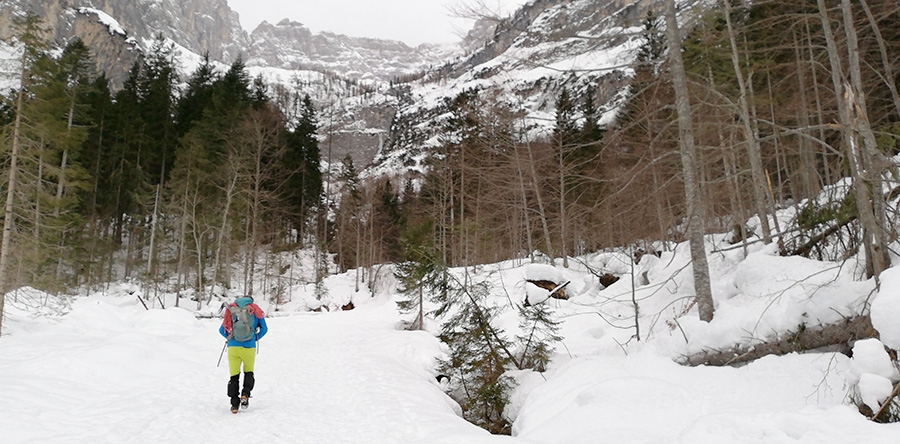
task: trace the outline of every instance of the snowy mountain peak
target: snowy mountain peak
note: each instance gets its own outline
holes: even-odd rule
[[[396,77],[413,72],[425,70],[436,63],[460,51],[452,46],[422,45],[414,49],[399,41],[349,36],[327,32],[313,34],[303,23],[285,19],[274,25],[263,21],[250,35],[251,44],[247,59],[248,65],[275,67],[286,69],[311,69],[338,73],[357,80],[386,82]]]
[[[269,81],[290,84],[292,78],[315,71],[343,82],[363,84],[362,88],[335,88],[331,82],[315,82],[304,85],[322,113],[329,116],[334,161],[350,153],[362,168],[374,161],[382,171],[421,167],[421,155],[435,143],[440,103],[466,90],[480,89],[525,110],[537,133],[545,130],[553,114],[554,100],[562,85],[582,92],[587,85],[596,86],[596,102],[609,118],[618,104],[630,73],[627,68],[639,39],[627,31],[639,25],[647,9],[657,3],[650,0],[533,0],[506,19],[482,18],[459,45],[420,45],[414,48],[401,42],[323,32],[314,34],[304,24],[286,18],[275,24],[263,22],[250,35],[241,28],[237,14],[222,0],[102,0],[17,0],[0,4],[0,38],[9,38],[8,16],[30,10],[42,15],[60,43],[79,35],[91,48],[100,68],[115,85],[120,85],[137,55],[133,46],[146,48],[159,33],[181,48],[184,75],[192,71],[205,52],[211,60],[225,65],[241,57],[253,76],[262,75]]]

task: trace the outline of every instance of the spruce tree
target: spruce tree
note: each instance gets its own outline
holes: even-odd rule
[[[107,121],[110,132],[104,139],[110,148],[104,150],[105,165],[101,166],[102,176],[108,179],[100,194],[109,198],[100,214],[107,214],[115,220],[112,241],[117,245],[122,244],[127,216],[137,214],[137,206],[134,198],[140,184],[146,183],[148,179],[145,168],[141,168],[142,149],[145,145],[144,129],[145,125],[141,110],[141,98],[140,84],[142,80],[141,62],[137,60],[132,66],[122,89],[114,93],[112,110]]]
[[[26,142],[24,131],[30,124],[25,112],[25,108],[30,88],[35,82],[36,66],[41,60],[46,58],[47,43],[40,38],[43,32],[40,18],[32,13],[14,20],[13,25],[16,39],[23,47],[18,69],[20,84],[16,94],[14,118],[10,128],[4,128],[3,132],[5,145],[9,147],[8,169],[6,171],[6,197],[3,214],[3,231],[0,243],[0,332],[2,332],[3,310],[5,295],[15,284],[10,278],[9,272],[16,242],[15,233],[18,222],[22,215],[16,199],[21,179],[20,164]]]
[[[594,145],[602,139],[604,131],[598,124],[598,119],[600,118],[599,111],[596,106],[595,101],[596,88],[592,84],[587,86],[583,96],[581,107],[584,123],[581,127],[579,140],[582,145]],[[588,148],[582,148],[589,150],[590,154],[581,154],[584,157],[589,157],[600,150],[596,146],[592,149]]]
[[[342,161],[341,169],[337,181],[342,184],[341,192],[340,205],[336,212],[335,221],[335,234],[331,248],[336,254],[336,259],[342,271],[360,267],[363,247],[362,238],[365,229],[364,224],[365,217],[362,201],[362,193],[359,175],[351,157],[348,153]]]
[[[213,87],[219,76],[209,61],[208,53],[206,53],[197,69],[191,74],[186,83],[186,88],[178,99],[176,107],[176,126],[178,137],[184,136],[212,105]]]
[[[433,222],[426,221],[421,224],[409,227],[405,230],[401,242],[403,249],[403,261],[398,264],[394,274],[400,283],[400,291],[405,297],[397,302],[399,310],[403,313],[414,313],[415,317],[409,324],[408,328],[412,330],[424,329],[425,313],[426,295],[446,293],[447,277],[448,270],[442,260],[440,252],[433,243]]]
[[[112,217],[110,207],[114,194],[110,192],[110,172],[112,168],[111,143],[110,143],[112,131],[111,124],[114,120],[111,115],[113,108],[112,96],[107,78],[102,74],[94,80],[85,100],[89,115],[87,119],[91,123],[82,150],[82,163],[90,177],[90,184],[83,190],[81,199],[86,223],[84,235],[92,240],[85,252],[86,257],[82,261],[88,285],[99,279],[100,259],[112,249],[109,240],[103,233],[107,232],[106,227]]]
[[[440,337],[449,349],[448,359],[441,368],[444,373],[452,376],[453,396],[460,402],[464,417],[469,421],[493,433],[503,433],[508,431],[509,423],[502,415],[513,383],[505,373],[516,361],[510,350],[513,344],[507,339],[504,332],[493,325],[500,309],[488,305],[486,301],[491,289],[485,282],[465,285],[456,278],[447,277],[447,290],[442,297],[439,293],[435,298],[440,305],[435,313],[439,315],[448,311],[451,315],[443,325]]]
[[[309,95],[295,97],[298,118],[294,127],[283,134],[285,147],[285,151],[282,161],[282,167],[286,176],[281,194],[287,210],[287,218],[291,227],[301,235],[300,242],[303,242],[302,235],[307,232],[305,227],[313,213],[321,207],[324,190],[320,165],[320,153],[317,136],[318,126],[315,108]]]
[[[561,341],[562,337],[558,334],[559,322],[552,318],[552,312],[546,302],[531,306],[519,307],[519,326],[522,333],[516,337],[516,342],[520,349],[518,354],[518,368],[532,368],[537,371],[541,372],[545,370],[554,350],[554,343]]]
[[[64,288],[66,277],[78,279],[71,272],[82,267],[78,264],[80,245],[78,233],[83,225],[83,214],[81,202],[81,192],[91,183],[87,169],[83,167],[81,153],[90,123],[86,108],[88,93],[92,87],[93,74],[91,57],[88,49],[78,38],[67,46],[57,58],[49,59],[41,81],[34,87],[29,111],[38,124],[31,129],[43,143],[39,168],[41,179],[48,186],[39,188],[38,199],[44,199],[41,237],[38,241],[46,268],[37,267],[36,275],[45,283],[59,290]]]
[[[175,100],[176,86],[179,82],[175,49],[174,44],[168,42],[159,34],[154,41],[148,54],[144,57],[140,87],[141,93],[141,114],[145,124],[142,132],[145,136],[144,158],[141,162],[141,167],[148,172],[149,184],[154,186],[164,182],[173,162],[177,136],[174,119],[176,108]]]
[[[556,112],[555,116],[554,139],[556,146],[561,147],[569,147],[577,141],[579,129],[575,114],[576,108],[568,88],[563,87],[557,98],[555,104]]]

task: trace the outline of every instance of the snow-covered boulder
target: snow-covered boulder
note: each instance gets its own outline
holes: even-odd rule
[[[544,264],[528,264],[524,266],[526,298],[526,305],[536,305],[541,303],[552,297],[565,300],[568,298],[563,287],[567,282],[563,278],[562,273],[556,268],[550,265]]]

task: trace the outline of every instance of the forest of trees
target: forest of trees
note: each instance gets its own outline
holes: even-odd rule
[[[340,270],[358,269],[360,281],[375,279],[374,266],[420,258],[424,247],[446,266],[471,266],[511,258],[545,256],[566,267],[571,256],[622,246],[661,248],[711,232],[735,231],[735,242],[751,237],[748,228],[762,233],[762,242],[778,242],[783,252],[833,260],[864,249],[869,277],[884,269],[896,215],[887,213],[889,159],[900,149],[900,94],[896,88],[900,66],[900,7],[894,0],[767,0],[748,3],[724,0],[680,29],[665,25],[663,10],[647,16],[627,98],[614,124],[600,128],[601,105],[593,82],[558,82],[554,131],[535,141],[523,105],[501,100],[487,90],[466,91],[440,105],[448,118],[426,174],[361,179],[360,168],[349,156],[330,170],[321,168],[317,134],[322,135],[312,101],[298,90],[250,78],[240,60],[221,73],[207,61],[192,73],[178,74],[172,48],[161,39],[133,67],[123,89],[111,92],[102,73],[91,73],[90,52],[77,40],[56,54],[41,39],[40,23],[34,16],[18,22],[17,34],[25,49],[18,68],[23,87],[5,96],[0,109],[5,199],[0,277],[4,290],[29,285],[52,291],[130,277],[167,285],[167,290],[192,289],[200,300],[212,285],[232,286],[234,264],[253,271],[261,252],[313,246],[331,254]],[[851,178],[852,192],[834,194],[831,202],[799,205],[844,178]],[[797,206],[799,230],[787,230],[769,216],[786,206]],[[683,46],[682,51],[668,51],[669,39]],[[249,271],[242,279],[258,279]]]
[[[207,60],[182,81],[173,49],[161,36],[132,68],[123,88],[112,92],[103,73],[93,73],[90,51],[77,39],[56,54],[42,38],[45,34],[38,16],[30,15],[15,21],[16,33],[22,49],[16,73],[22,80],[20,88],[4,98],[0,114],[4,160],[4,227],[0,260],[0,281],[5,291],[27,285],[54,292],[126,278],[169,285],[166,290],[195,289],[197,302],[208,295],[203,289],[213,284],[232,286],[231,265],[237,263],[253,271],[262,245],[302,245],[313,240],[323,193],[318,146],[316,112],[309,97],[283,87],[270,89],[260,78],[250,79],[240,59],[221,73]],[[242,273],[249,282],[256,274]]]
[[[765,243],[777,241],[785,254],[802,254],[823,259],[838,259],[857,249],[865,249],[870,277],[884,268],[891,223],[884,204],[891,190],[881,179],[892,172],[889,160],[900,148],[900,99],[896,87],[900,65],[900,5],[888,0],[824,0],[740,2],[731,0],[697,18],[677,35],[684,51],[668,52],[663,16],[649,16],[628,97],[613,125],[601,129],[593,84],[558,87],[555,130],[540,140],[527,139],[528,127],[523,107],[493,98],[488,90],[464,92],[443,105],[449,116],[438,152],[424,177],[394,179],[351,190],[400,226],[381,233],[379,254],[368,256],[384,261],[403,260],[403,239],[428,224],[431,240],[449,266],[474,265],[541,252],[565,266],[565,257],[621,246],[647,247],[657,241],[684,241],[693,227],[702,233],[735,231],[735,240],[749,237],[748,229],[757,229]],[[832,202],[799,205],[844,178],[852,178],[852,193],[834,193]],[[787,232],[772,217],[776,209],[797,205],[800,231]],[[351,241],[337,250],[344,268],[356,267]],[[683,74],[680,84],[675,82],[674,59],[666,56],[678,53]],[[687,205],[685,180],[694,182],[694,203]],[[744,224],[758,215],[757,227]]]
[[[103,73],[93,73],[90,50],[78,39],[61,48],[51,48],[36,16],[25,16],[14,23],[21,52],[14,75],[22,84],[0,98],[0,132],[3,234],[0,243],[0,293],[28,285],[53,293],[130,278],[156,290],[189,294],[201,307],[218,288],[239,286],[251,294],[266,270],[284,269],[272,253],[310,248],[316,252],[316,284],[332,269],[356,270],[357,286],[374,284],[381,264],[394,263],[405,299],[400,309],[418,312],[411,328],[422,327],[424,297],[451,314],[440,334],[451,350],[452,364],[480,389],[464,403],[467,418],[494,432],[503,432],[504,368],[542,368],[557,338],[554,322],[543,307],[523,308],[521,317],[540,338],[507,338],[490,325],[495,313],[481,301],[489,292],[479,284],[451,277],[448,267],[471,267],[512,258],[547,261],[564,267],[580,255],[604,249],[665,249],[685,240],[690,246],[700,319],[714,318],[703,235],[732,232],[735,249],[753,242],[776,243],[782,254],[838,261],[863,252],[866,279],[889,267],[888,245],[897,239],[898,217],[886,203],[900,194],[897,166],[890,161],[900,150],[900,4],[895,0],[724,0],[678,24],[675,0],[664,0],[646,17],[628,91],[613,123],[601,126],[600,73],[560,76],[554,84],[556,118],[551,130],[537,139],[523,103],[511,103],[490,90],[468,90],[444,100],[433,114],[443,116],[439,147],[429,156],[426,171],[371,178],[351,158],[321,160],[319,139],[334,128],[322,128],[305,84],[269,85],[261,78],[251,78],[240,59],[222,70],[206,59],[191,73],[179,73],[174,49],[161,35],[133,66],[122,90],[112,91]],[[774,216],[777,210],[794,207],[798,216],[786,227]],[[417,75],[395,82],[406,99]],[[421,140],[414,134],[393,135],[400,140]]]
[[[527,137],[530,129],[524,106],[495,98],[489,90],[471,90],[446,101],[438,114],[448,115],[439,146],[424,175],[352,183],[341,202],[353,202],[346,214],[361,215],[354,209],[367,208],[368,218],[338,217],[334,249],[344,270],[380,263],[427,260],[448,267],[474,266],[510,258],[543,258],[567,267],[569,258],[605,248],[666,249],[674,242],[690,241],[701,317],[709,321],[713,315],[703,239],[704,234],[733,232],[733,243],[776,242],[782,253],[838,261],[862,252],[867,264],[863,278],[876,276],[889,265],[887,245],[896,238],[897,214],[889,212],[885,202],[897,193],[896,169],[889,159],[900,152],[900,96],[897,91],[900,66],[900,4],[882,0],[724,1],[680,27],[675,22],[675,2],[668,0],[646,18],[627,98],[614,124],[601,128],[593,83],[561,81],[557,90],[554,132],[537,140]],[[796,208],[797,219],[786,225],[774,217],[777,209]],[[366,220],[375,229],[359,243],[359,220]]]

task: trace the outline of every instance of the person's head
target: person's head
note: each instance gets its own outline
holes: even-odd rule
[[[253,298],[250,296],[242,296],[237,298],[236,298],[235,302],[239,307],[243,307],[252,303],[253,303]]]

